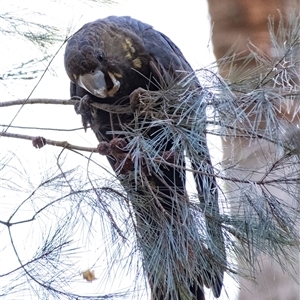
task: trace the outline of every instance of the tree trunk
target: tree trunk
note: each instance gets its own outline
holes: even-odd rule
[[[289,0],[222,0],[208,0],[209,11],[213,28],[212,40],[214,49],[214,53],[217,59],[224,57],[231,48],[238,45],[242,56],[249,53],[248,44],[249,41],[268,55],[270,52],[270,40],[267,21],[269,16],[275,16],[275,23],[278,23],[280,16],[278,12],[281,11],[281,12],[285,11],[287,4]],[[242,64],[242,61],[236,61],[236,64]],[[221,74],[226,76],[226,73]]]
[[[243,52],[235,57],[237,59],[249,54],[249,41],[267,55],[271,56],[272,52],[268,27],[268,16],[274,16],[275,27],[281,17],[279,11],[284,14],[289,9],[293,6],[292,1],[285,0],[208,0],[209,11],[213,28],[212,43],[213,41],[214,52],[217,59],[224,57],[233,46]],[[299,286],[290,276],[283,272],[280,266],[274,261],[269,258],[263,257],[259,266],[255,266],[257,271],[256,278],[257,284],[240,277],[240,289],[239,300],[251,300],[255,299],[268,300],[295,300],[300,299],[300,290]],[[223,156],[224,166],[228,163],[237,165],[242,170],[238,176],[246,177],[250,169],[260,169],[266,167],[266,162],[272,159],[276,154],[276,147],[266,142],[254,142],[249,143],[249,139],[242,138],[222,139]],[[280,193],[280,198],[291,204],[291,200],[284,192],[273,189],[273,193],[277,195]],[[227,77],[230,65],[220,68],[221,76]],[[294,266],[296,279],[299,280],[299,260]],[[289,121],[299,124],[300,116],[293,117],[295,118],[290,117]],[[235,60],[234,65],[239,66],[244,62],[241,60]],[[251,68],[255,67],[254,59],[246,68]],[[285,117],[290,113],[282,112]],[[232,192],[231,196],[237,195]]]

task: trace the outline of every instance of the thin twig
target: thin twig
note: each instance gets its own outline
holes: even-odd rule
[[[18,105],[35,104],[45,104],[64,105],[73,105],[79,101],[77,100],[67,99],[63,100],[59,99],[53,99],[41,98],[38,98],[34,99],[27,99],[15,100],[0,102],[0,107],[6,107]]]
[[[97,148],[88,147],[84,147],[76,145],[71,144],[66,141],[56,141],[48,139],[45,139],[46,144],[71,150],[76,150],[90,152],[97,152]],[[36,136],[25,135],[12,133],[2,132],[0,132],[0,136],[1,136],[20,139],[29,140],[33,141],[36,137]]]

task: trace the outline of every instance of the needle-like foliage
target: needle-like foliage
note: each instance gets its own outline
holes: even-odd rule
[[[249,45],[251,52],[248,57],[242,57],[243,64],[236,63],[234,54],[230,55],[218,64],[228,70],[228,77],[224,80],[214,77],[213,84],[207,87],[214,95],[210,103],[218,121],[213,123],[220,126],[210,132],[218,134],[228,142],[235,138],[235,149],[231,149],[231,154],[227,152],[227,160],[223,161],[224,174],[219,173],[225,188],[224,201],[228,202],[230,207],[230,216],[224,224],[226,228],[235,238],[231,240],[230,251],[236,255],[236,259],[243,262],[245,274],[255,276],[254,266],[261,253],[266,254],[273,258],[282,266],[283,270],[289,273],[298,263],[299,237],[299,130],[297,124],[299,120],[299,87],[299,53],[299,46],[300,18],[294,14],[285,19],[281,18],[276,30],[272,19],[270,19],[270,27],[271,49],[268,56],[253,45]],[[253,69],[253,61],[257,67]]]

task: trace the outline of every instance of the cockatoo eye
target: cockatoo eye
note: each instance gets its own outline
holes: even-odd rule
[[[102,62],[100,61],[102,61],[104,57],[102,53],[99,53],[97,56],[98,61]]]

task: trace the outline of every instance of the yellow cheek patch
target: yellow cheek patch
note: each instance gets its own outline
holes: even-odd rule
[[[132,44],[131,40],[128,38],[125,39],[125,43],[126,43],[128,48],[127,49],[131,51],[133,53],[135,53],[135,49]]]
[[[125,38],[125,40],[122,45],[123,49],[126,53],[125,56],[128,60],[132,60],[132,64],[134,68],[140,68],[142,67],[142,63],[140,58],[131,59],[134,57],[133,55],[136,51],[134,47],[133,46],[132,42],[130,38]]]
[[[125,38],[125,42],[122,45],[123,48],[126,53],[127,51],[126,58],[128,54],[129,55],[130,55],[136,51],[132,44],[132,42],[129,38]]]
[[[125,55],[126,58],[130,60],[131,58],[132,60],[132,56],[130,52],[126,52],[128,53]]]
[[[128,45],[125,43],[122,44],[123,49],[127,52],[129,49],[128,50]]]
[[[141,68],[142,67],[142,63],[140,59],[141,58],[135,58],[132,62],[132,63],[135,68]]]

